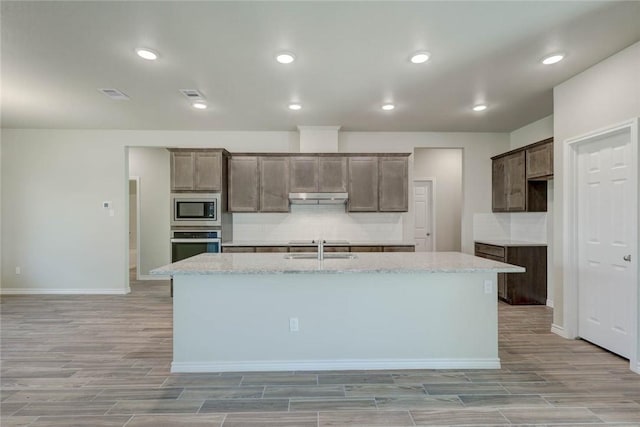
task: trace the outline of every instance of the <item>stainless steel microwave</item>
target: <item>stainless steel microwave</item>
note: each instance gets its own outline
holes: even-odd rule
[[[220,193],[172,193],[171,198],[171,226],[221,226],[220,197]]]

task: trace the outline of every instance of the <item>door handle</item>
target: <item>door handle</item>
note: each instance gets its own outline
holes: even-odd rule
[[[432,234],[430,233],[426,233],[426,236],[430,236]]]
[[[630,255],[623,256],[623,260],[627,262],[631,262],[631,255],[629,254]]]

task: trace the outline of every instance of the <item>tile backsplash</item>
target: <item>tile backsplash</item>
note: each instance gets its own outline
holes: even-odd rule
[[[401,213],[346,213],[344,205],[292,205],[290,213],[233,213],[233,235],[234,241],[273,241],[310,240],[320,238],[334,240],[365,241],[401,241],[403,237],[403,219]]]
[[[474,240],[515,240],[542,243],[547,243],[547,212],[537,213],[483,213],[474,215]]]

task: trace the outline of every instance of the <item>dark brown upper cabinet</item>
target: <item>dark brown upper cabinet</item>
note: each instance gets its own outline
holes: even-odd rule
[[[229,158],[228,170],[229,168],[228,183],[228,210],[231,212],[259,212],[259,165],[257,156],[238,156]]]
[[[170,153],[171,177],[171,192],[187,191],[198,192],[222,192],[224,185],[224,181],[226,174],[226,158],[224,150],[210,150],[208,149],[198,150],[172,149]]]
[[[269,157],[259,157],[260,181],[260,212],[289,212],[289,157]]]
[[[340,156],[294,156],[290,158],[290,192],[294,193],[315,192],[347,192],[347,158]]]
[[[347,169],[347,158],[340,156],[318,156],[318,192],[335,192],[339,193],[347,191],[348,174]]]
[[[378,198],[379,194],[378,187],[378,156],[368,156],[366,157],[349,157],[348,161],[349,177],[349,189],[348,212],[378,212]]]
[[[293,193],[318,192],[318,157],[314,156],[305,156],[297,157],[290,157],[290,191]]]
[[[379,180],[379,212],[404,212],[408,211],[408,157],[380,157],[378,166]]]
[[[553,139],[551,138],[496,156],[492,158],[492,212],[541,212],[547,210],[547,185],[546,180],[553,178]]]
[[[553,163],[554,159],[553,152],[553,138],[539,142],[531,145],[526,149],[526,163],[527,179],[532,180],[546,180],[553,177]]]

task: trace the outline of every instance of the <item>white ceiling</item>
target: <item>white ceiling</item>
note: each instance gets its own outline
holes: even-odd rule
[[[263,2],[149,2],[22,2],[2,1],[1,41],[2,127],[46,128],[242,130],[294,130],[297,125],[342,125],[343,130],[374,131],[510,131],[552,113],[552,87],[640,39],[640,2],[511,1],[435,2],[331,2],[327,1]],[[205,94],[211,107],[205,111],[194,110],[178,89],[196,88]],[[139,59],[133,49],[140,46],[155,48],[162,55],[156,63]],[[546,53],[566,51],[566,60],[551,66],[542,66],[539,61]],[[429,50],[433,58],[422,66],[409,63],[408,56],[416,50]],[[99,92],[96,88],[117,88],[131,97],[128,101],[113,101]],[[298,61],[286,66],[274,62],[275,53],[284,50],[294,51]],[[469,109],[477,102],[488,102],[489,108],[481,114]],[[396,110],[384,113],[379,107],[388,100],[396,104]],[[295,113],[286,108],[292,101],[301,102],[303,109]]]

